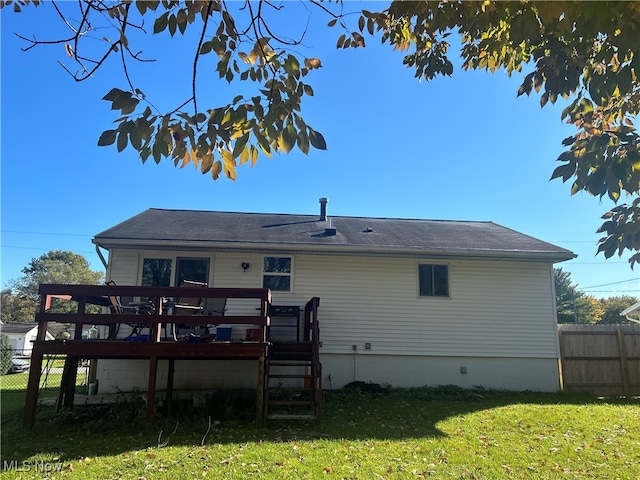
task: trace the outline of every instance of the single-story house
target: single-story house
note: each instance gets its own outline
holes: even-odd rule
[[[149,209],[96,235],[93,241],[105,264],[107,278],[121,285],[153,285],[178,286],[185,280],[201,282],[211,287],[271,288],[274,306],[303,306],[310,297],[319,297],[320,356],[324,389],[339,388],[355,380],[404,387],[449,385],[517,390],[555,391],[559,389],[559,355],[553,273],[553,264],[574,258],[573,252],[488,221],[461,221],[328,216],[326,199],[320,199],[320,213],[308,215]],[[247,367],[245,361],[184,361],[176,363],[175,388],[245,388],[255,385],[255,367]],[[96,371],[102,393],[144,388],[148,379],[144,360],[101,360]],[[230,311],[244,308],[240,299],[225,305]],[[233,327],[233,339],[244,338],[245,331]]]
[[[0,327],[0,332],[7,335],[11,346],[13,350],[13,354],[19,356],[31,356],[32,346],[37,337],[38,323],[3,323]],[[46,336],[46,340],[53,340],[53,335],[47,331]]]

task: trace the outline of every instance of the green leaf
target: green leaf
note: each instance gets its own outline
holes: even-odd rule
[[[571,190],[571,195],[574,195],[582,190],[582,188],[578,183],[577,181],[573,183]]]
[[[267,139],[261,132],[258,132],[254,134],[260,146],[265,153],[270,153],[271,148]]]
[[[113,88],[101,99],[109,101],[114,102],[118,99],[121,94],[126,93],[124,91],[117,88]]]
[[[246,147],[244,148],[243,148],[240,154],[239,163],[241,165],[245,163],[249,160],[249,155],[250,151],[249,147],[244,146]],[[235,146],[234,149],[235,151]]]
[[[257,163],[258,157],[258,150],[254,147],[256,146],[251,145],[250,148],[250,152],[251,166],[253,167]]]
[[[98,146],[107,146],[112,144],[116,141],[117,131],[118,130],[105,130],[101,135],[98,141]]]
[[[166,29],[169,12],[167,11],[155,20],[154,25],[154,29],[153,33],[156,34],[161,32]]]
[[[327,148],[326,142],[324,138],[321,133],[317,132],[310,128],[309,129],[309,138],[311,145],[315,148],[319,150],[326,150]]]
[[[172,38],[175,35],[177,27],[177,21],[175,15],[171,15],[168,19],[168,23],[169,31]]]
[[[289,55],[286,59],[284,63],[284,68],[286,72],[290,74],[294,74],[299,71],[300,67],[298,59],[294,56],[293,55]]]
[[[119,133],[117,137],[117,148],[118,152],[122,152],[127,146],[128,142],[127,140],[127,136],[126,132],[119,132]]]
[[[605,179],[606,177],[606,170],[603,168],[599,168],[589,176],[586,187],[587,191],[592,195],[597,196],[601,196],[605,193],[606,189]]]
[[[302,130],[298,132],[297,139],[297,143],[298,147],[304,154],[308,154],[309,150],[309,138],[304,131],[302,131]]]
[[[207,54],[212,51],[212,47],[211,42],[203,42],[200,50],[200,54],[205,55],[203,54]]]
[[[243,135],[235,141],[233,152],[233,157],[237,157],[242,154],[246,151],[245,147],[248,141],[249,137],[249,133],[246,133]]]
[[[121,112],[126,115],[131,113],[135,111],[135,109],[139,102],[139,100],[135,98],[130,98],[121,108]]]
[[[556,168],[551,176],[550,180],[561,177],[565,183],[569,178],[575,174],[576,166],[570,163],[571,164],[562,165]]]
[[[135,149],[139,151],[141,149],[142,145],[142,140],[140,132],[140,130],[134,126],[129,133],[129,140],[131,144]]]
[[[288,153],[292,150],[296,143],[297,133],[295,129],[292,125],[288,125],[283,131],[281,135],[281,144],[286,153]]]

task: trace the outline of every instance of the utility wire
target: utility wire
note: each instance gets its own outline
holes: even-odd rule
[[[84,234],[65,233],[47,232],[32,232],[28,231],[8,230],[1,230],[2,233],[13,233],[22,234],[45,235],[50,235],[67,236],[90,237],[94,235]]]
[[[631,279],[615,282],[597,285],[593,286],[585,287],[581,287],[582,290],[591,289],[600,287],[613,285],[630,282],[636,281],[640,281],[640,278],[634,278],[632,279]]]
[[[39,247],[26,247],[22,246],[6,245],[2,244],[4,245],[0,245],[1,248],[11,248],[29,250],[45,251],[56,250],[62,250],[60,249],[54,249],[50,247],[45,248]],[[90,254],[94,254],[95,252],[96,251],[91,252],[87,251],[73,250],[69,250],[76,253]],[[63,250],[67,250],[69,249],[61,249]]]

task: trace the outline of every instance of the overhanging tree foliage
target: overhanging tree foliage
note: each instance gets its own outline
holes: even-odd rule
[[[221,173],[234,180],[237,166],[256,162],[260,153],[289,152],[296,147],[306,154],[311,148],[326,149],[324,137],[306,123],[300,113],[304,97],[315,93],[306,78],[321,65],[321,58],[303,58],[291,49],[302,40],[273,30],[270,15],[287,15],[286,5],[262,1],[115,1],[92,0],[65,6],[50,2],[58,16],[69,29],[68,37],[44,40],[23,36],[28,48],[46,44],[64,44],[68,55],[75,61],[77,70],[67,69],[77,82],[91,77],[112,55],[119,58],[127,86],[115,87],[103,97],[120,114],[113,129],[106,130],[98,141],[99,146],[115,144],[119,152],[130,146],[139,152],[141,160],[171,158],[176,166],[194,165],[217,180]],[[455,32],[461,40],[462,68],[526,73],[517,95],[539,93],[541,107],[562,97],[574,100],[561,114],[563,120],[576,127],[576,134],[562,141],[566,149],[558,158],[560,164],[550,176],[571,183],[571,193],[585,192],[621,203],[605,214],[598,248],[607,258],[630,250],[631,267],[640,260],[640,142],[635,126],[640,109],[640,2],[392,2],[386,9],[375,12],[364,10],[349,16],[342,3],[308,2],[308,6],[328,18],[328,26],[338,28],[337,48],[365,47],[366,36],[379,37],[382,42],[406,53],[402,63],[415,70],[416,77],[427,80],[454,73],[447,40]],[[191,87],[183,103],[168,111],[159,111],[128,72],[129,62],[146,60],[133,43],[144,33],[175,36],[193,33]],[[241,81],[255,83],[255,95],[239,95],[220,106],[201,105],[199,66],[207,58],[213,58],[218,78],[228,82]],[[101,50],[86,42],[87,34],[99,31],[105,42]],[[2,3],[2,7],[12,4],[16,12],[29,3],[36,5],[42,2],[26,0]],[[299,22],[318,20],[312,16]],[[104,36],[105,27],[113,34]]]

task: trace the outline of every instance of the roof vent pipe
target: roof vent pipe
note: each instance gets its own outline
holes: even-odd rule
[[[320,221],[326,221],[327,219],[327,204],[329,200],[325,197],[323,197],[319,199],[320,207]]]

